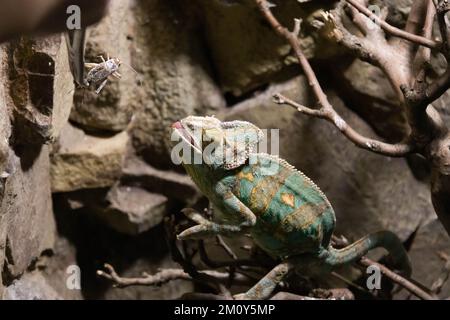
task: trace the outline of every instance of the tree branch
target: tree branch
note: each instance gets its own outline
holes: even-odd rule
[[[309,108],[299,104],[292,100],[280,94],[274,94],[274,103],[286,105],[293,107],[298,111],[305,114],[326,120],[331,123],[336,127],[352,142],[359,147],[382,155],[394,157],[402,157],[415,151],[413,144],[406,143],[392,144],[386,143],[363,136],[356,131],[338,114],[334,110],[324,110],[322,109],[318,110]]]
[[[343,120],[328,101],[327,97],[322,89],[316,76],[312,68],[304,54],[301,48],[297,35],[291,32],[280,24],[278,20],[274,17],[266,0],[255,0],[256,4],[263,15],[275,31],[281,36],[286,39],[291,46],[303,70],[320,108],[318,110],[309,108],[298,104],[291,100],[279,94],[274,97],[277,104],[286,104],[294,107],[300,112],[308,115],[325,119],[332,123],[351,141],[359,147],[377,153],[388,156],[397,157],[401,157],[414,151],[414,146],[408,143],[394,144],[386,143],[364,137],[358,133]],[[300,29],[297,25],[301,22],[297,19],[295,30]]]
[[[104,265],[105,270],[98,270],[97,275],[113,282],[114,286],[120,288],[124,288],[130,286],[158,286],[174,280],[179,280],[198,281],[203,284],[205,283],[192,277],[182,269],[164,269],[155,274],[151,275],[146,273],[141,277],[128,278],[119,276],[113,267],[108,264]],[[220,272],[212,270],[203,270],[198,272],[212,278],[221,283],[226,283],[229,278],[229,274],[225,272]],[[246,277],[237,273],[233,279],[236,284],[245,285],[249,285],[253,283]]]
[[[424,300],[434,300],[438,299],[438,298],[428,293],[421,289],[421,288],[405,278],[394,272],[385,266],[369,259],[364,256],[360,261],[361,264],[367,267],[373,265],[377,266],[380,270],[382,274],[383,274],[391,280],[407,290],[416,296]]]

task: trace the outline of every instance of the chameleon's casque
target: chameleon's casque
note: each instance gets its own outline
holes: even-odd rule
[[[202,238],[219,234],[230,235],[245,232],[250,232],[256,244],[272,256],[286,261],[295,262],[291,267],[282,266],[280,270],[270,273],[259,283],[265,290],[256,286],[246,293],[245,298],[261,298],[261,294],[266,296],[281,279],[280,274],[288,273],[293,267],[297,268],[301,264],[316,267],[325,271],[339,265],[351,262],[363,256],[369,250],[376,247],[383,247],[388,250],[400,269],[407,273],[411,272],[409,260],[400,240],[392,233],[385,231],[372,234],[341,250],[334,249],[330,244],[335,224],[335,215],[332,207],[325,195],[309,178],[279,157],[257,152],[258,143],[263,139],[263,132],[251,123],[243,121],[222,122],[214,117],[197,117],[191,116],[173,124],[173,139],[176,151],[183,150],[182,155],[183,165],[190,176],[213,205],[222,223],[212,222],[191,210],[186,210],[184,214],[199,224],[186,230],[179,235],[180,239]]]

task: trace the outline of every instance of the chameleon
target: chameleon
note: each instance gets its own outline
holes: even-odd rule
[[[202,239],[218,235],[231,236],[245,233],[251,235],[256,245],[280,263],[246,292],[235,296],[236,299],[268,299],[280,282],[294,272],[320,275],[331,271],[335,268],[358,260],[370,250],[381,246],[388,251],[396,269],[406,276],[411,275],[411,266],[409,258],[400,239],[393,232],[383,231],[372,233],[341,249],[332,248],[331,241],[336,223],[335,213],[327,197],[312,180],[280,157],[256,151],[265,134],[258,127],[249,122],[236,120],[223,122],[214,117],[189,116],[172,124],[172,143],[183,147],[181,162],[188,174],[204,195],[208,198],[214,209],[214,220],[208,219],[192,209],[184,209],[183,213],[196,224],[177,235],[179,240]]]

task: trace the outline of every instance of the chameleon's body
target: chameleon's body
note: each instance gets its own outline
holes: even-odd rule
[[[376,247],[385,247],[403,271],[409,274],[410,270],[409,260],[399,239],[391,232],[380,232],[372,234],[341,250],[333,249],[330,244],[335,225],[335,215],[332,207],[324,194],[309,178],[280,158],[266,154],[253,152],[258,142],[262,137],[262,132],[252,124],[243,121],[223,122],[211,117],[188,117],[174,124],[174,132],[197,153],[202,153],[206,161],[196,164],[192,161],[184,160],[183,164],[190,176],[212,203],[222,219],[222,224],[211,222],[195,212],[188,210],[185,214],[199,224],[179,234],[180,239],[201,238],[218,234],[229,235],[245,232],[249,232],[258,246],[272,256],[284,261],[256,285],[240,298],[267,298],[279,282],[293,269],[304,270],[313,268],[319,270],[307,270],[317,273],[330,271],[335,266],[351,262],[363,256],[369,250]],[[216,149],[231,153],[231,158],[224,161],[222,156],[210,152],[205,156],[206,145],[214,145]],[[203,140],[208,142],[198,140],[199,131]]]

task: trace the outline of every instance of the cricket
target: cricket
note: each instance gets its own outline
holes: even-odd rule
[[[86,78],[84,80],[84,85],[88,87],[92,85],[98,86],[96,90],[96,94],[100,94],[100,93],[106,85],[110,76],[112,76],[120,80],[122,76],[118,71],[122,63],[119,58],[111,58],[108,56],[106,61],[102,55],[100,57],[103,63],[85,63],[85,67],[90,69],[87,74]]]
[[[171,318],[187,316],[208,319],[220,315],[291,319],[308,316],[303,307],[310,304],[314,315],[335,320],[341,300],[381,301],[450,300],[450,0],[205,0],[199,1],[133,0],[0,0],[0,300],[158,300],[145,309],[156,319],[163,310]],[[348,302],[351,310],[340,314],[365,318],[380,309],[379,320],[392,314],[385,308],[367,308],[361,313]],[[12,304],[13,315],[23,309]],[[320,308],[324,300],[338,300]],[[276,300],[294,300],[287,304]]]

